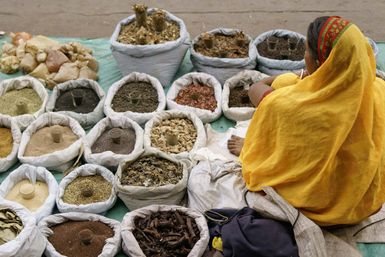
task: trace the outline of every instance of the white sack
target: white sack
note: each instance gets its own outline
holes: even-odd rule
[[[13,146],[11,152],[5,157],[0,158],[0,172],[2,172],[6,171],[14,165],[17,161],[17,154],[19,146],[21,139],[21,133],[19,128],[14,120],[8,117],[0,117],[0,127],[3,127],[11,129],[12,136],[13,140]]]

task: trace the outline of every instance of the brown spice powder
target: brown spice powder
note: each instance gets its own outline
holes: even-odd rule
[[[56,251],[65,256],[74,257],[96,257],[102,253],[103,248],[106,243],[106,239],[113,237],[114,233],[113,229],[101,222],[97,221],[69,221],[50,227],[53,232],[53,234],[48,237],[48,241],[52,244]]]
[[[76,178],[66,187],[63,197],[63,201],[70,204],[80,205],[81,204],[89,204],[98,202],[102,202],[108,200],[111,195],[112,184],[108,181],[101,175],[93,175],[91,176],[80,176]]]
[[[7,156],[11,153],[13,146],[13,139],[11,129],[3,127],[0,127],[0,158],[3,158]]]

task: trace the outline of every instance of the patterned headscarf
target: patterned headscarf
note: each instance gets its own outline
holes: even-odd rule
[[[325,62],[335,44],[336,44],[339,38],[343,33],[351,24],[349,21],[345,20],[338,16],[331,16],[325,23],[322,28],[319,34],[317,50],[318,52],[318,58],[320,65]]]

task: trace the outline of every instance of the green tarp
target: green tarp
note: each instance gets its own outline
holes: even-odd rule
[[[66,38],[53,38],[61,42],[78,42],[92,49],[94,55],[99,62],[99,83],[106,93],[112,84],[122,78],[116,63],[111,53],[108,39],[104,38],[96,39]],[[385,244],[359,244],[359,248],[363,254],[364,257],[370,257],[385,256]],[[114,207],[107,212],[105,216],[121,221],[124,215],[129,211],[122,201],[118,200]],[[235,123],[227,119],[222,114],[222,117],[211,124],[213,128],[219,131],[226,131],[229,127],[234,126]],[[194,71],[189,57],[189,53],[187,53],[180,68],[179,69],[175,77],[177,78],[189,72]],[[385,70],[385,43],[378,43],[379,50],[379,54],[377,57],[377,64],[380,69]],[[10,75],[0,73],[0,80],[24,75],[20,72]],[[1,183],[10,172],[21,164],[17,164],[9,170],[11,171],[0,174],[0,181]],[[59,183],[63,174],[61,173],[53,171],[53,174]],[[0,38],[0,46],[9,41],[9,38],[5,37]],[[170,85],[165,88],[166,93]],[[123,253],[116,256],[125,256]],[[59,211],[55,208],[54,213]]]

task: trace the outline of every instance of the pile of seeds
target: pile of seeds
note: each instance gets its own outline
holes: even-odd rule
[[[209,110],[213,112],[217,106],[217,101],[216,103],[214,88],[203,84],[190,84],[184,88],[179,91],[177,97],[175,98],[175,102],[181,105],[186,105],[191,106],[196,108],[205,109]]]
[[[284,60],[300,61],[300,60],[304,59],[305,49],[306,49],[304,40],[297,40],[295,48],[296,49],[290,50],[289,40],[289,36],[280,37],[274,36],[270,36],[260,43],[257,46],[258,51],[261,56],[271,59]],[[275,49],[269,49],[268,40],[273,40],[277,41],[276,44]]]
[[[68,127],[59,125],[50,126],[44,127],[36,131],[31,137],[26,147],[25,151],[24,156],[39,156],[61,150],[65,149],[78,140],[78,136]]]
[[[52,244],[56,251],[65,256],[78,257],[98,257],[102,252],[103,248],[106,243],[106,239],[110,238],[114,236],[114,231],[107,225],[98,221],[69,221],[50,227],[53,232],[53,234],[48,237],[48,241]]]
[[[169,160],[154,156],[145,156],[147,157],[142,157],[135,161],[129,164],[124,168],[122,172],[122,176],[120,180],[122,185],[141,186],[151,187],[162,186],[168,184],[176,184],[182,179],[183,175],[183,168],[180,164],[169,161]]]
[[[147,113],[156,111],[159,104],[157,90],[150,83],[137,81],[139,82],[131,82],[124,85],[118,90],[112,100],[111,107],[114,111],[119,112],[124,112],[128,111],[142,113]]]
[[[31,114],[37,112],[41,107],[42,103],[41,99],[37,93],[33,88],[27,88],[23,88],[19,90],[13,90],[7,91],[4,95],[0,96],[0,113],[5,115],[16,116],[26,114]]]
[[[54,111],[70,111],[80,113],[89,113],[93,111],[99,103],[100,99],[94,90],[90,88],[76,88],[60,92],[60,93],[55,103]]]
[[[135,146],[136,139],[136,135],[135,131],[131,128],[124,128],[126,129],[118,128],[111,128],[105,130],[94,143],[91,148],[92,153],[99,153],[107,151],[111,151],[117,154],[130,154],[133,150]],[[118,136],[114,136],[114,134],[117,135]]]
[[[128,24],[121,26],[121,30],[117,40],[118,42],[126,44],[141,45],[147,45],[160,44],[165,42],[177,40],[180,36],[180,29],[178,24],[174,21],[167,19],[165,12],[161,10],[157,10],[149,14],[147,12],[147,6],[141,4],[137,4],[132,7],[135,12],[136,19]]]
[[[169,119],[164,119],[159,123],[153,126],[150,137],[151,139],[151,145],[167,153],[174,153],[189,152],[193,147],[195,143],[197,136],[197,132],[195,127],[192,121],[187,118],[171,118]]]
[[[78,205],[83,204],[89,204],[98,202],[102,202],[108,200],[111,195],[112,184],[108,181],[101,175],[92,175],[90,176],[79,176],[72,181],[65,189],[63,197],[63,201],[66,203]]]
[[[179,211],[164,211],[153,213],[144,218],[140,217],[136,217],[134,221],[135,225],[135,229],[133,230],[133,234],[142,250],[146,256],[159,257],[183,257],[188,255],[195,244],[200,238],[199,236],[200,232],[194,219]]]
[[[229,101],[229,107],[254,107],[254,105],[252,104],[248,95],[248,89],[253,83],[254,82],[250,79],[240,79],[234,88],[230,88]]]
[[[23,224],[20,218],[13,210],[9,209],[1,209],[0,212],[0,245],[2,245],[14,239],[19,235],[23,228]]]
[[[3,158],[7,156],[12,152],[13,144],[13,138],[12,134],[11,129],[3,127],[0,127],[0,158]]]
[[[247,58],[249,50],[249,44],[250,42],[246,35],[242,32],[237,33],[232,35],[219,34],[221,33],[214,34],[204,33],[197,41],[194,45],[194,50],[199,53],[203,55],[211,57],[228,58]]]

